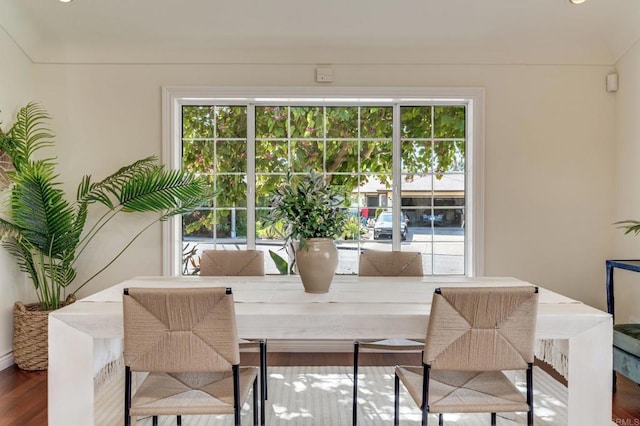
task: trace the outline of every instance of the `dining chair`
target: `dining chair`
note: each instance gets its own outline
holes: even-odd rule
[[[375,251],[365,251],[360,254],[359,265],[359,275],[371,277],[375,276],[390,277],[408,276],[417,277],[423,276],[422,254],[417,252],[393,251],[389,252]],[[420,352],[424,346],[424,340],[391,339],[373,340],[365,340],[359,339],[354,342],[354,365],[352,422],[354,426],[357,424],[359,355],[362,350],[368,350],[394,352]]]
[[[181,425],[183,415],[209,415],[234,414],[235,425],[241,425],[241,407],[253,389],[253,425],[264,425],[264,399],[260,400],[261,416],[258,416],[258,369],[254,367],[241,367],[232,289],[223,287],[202,288],[124,288],[123,303],[124,350],[125,375],[124,422],[126,426],[136,423],[137,416],[153,416],[153,426],[158,425],[158,415],[177,416],[177,424]],[[148,374],[136,385],[134,393],[133,372]],[[137,373],[135,379],[141,379]]]
[[[394,425],[399,425],[399,394],[401,381],[415,403],[422,411],[422,425],[427,425],[428,413],[437,413],[442,426],[444,413],[491,413],[491,425],[496,425],[496,412],[527,412],[527,425],[533,425],[533,375],[534,345],[538,299],[538,288],[533,286],[510,287],[444,287],[436,290],[433,296],[425,342],[422,366],[396,366],[394,382]],[[505,370],[526,370],[526,391],[524,395],[505,374]]]
[[[422,254],[418,252],[396,251],[387,252],[381,251],[364,251],[360,254],[358,276],[423,276]]]
[[[200,262],[200,276],[264,276],[264,253],[259,250],[204,250],[201,255]],[[245,351],[258,350],[260,359],[260,381],[261,391],[265,399],[268,399],[268,389],[267,385],[268,381],[267,362],[267,339],[253,340],[240,339],[240,350]]]
[[[264,268],[264,253],[259,250],[204,250],[201,255],[200,262],[200,276],[261,276],[265,275]]]

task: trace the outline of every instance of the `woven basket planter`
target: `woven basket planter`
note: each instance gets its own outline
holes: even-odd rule
[[[51,311],[42,311],[40,303],[25,304],[21,302],[15,302],[13,310],[14,327],[13,332],[13,354],[14,360],[20,369],[31,371],[46,370],[48,366],[48,316]],[[76,300],[74,296],[62,304],[66,305]]]
[[[36,370],[46,370],[48,366],[48,315],[50,311],[42,311],[39,303],[25,304],[21,302],[15,302],[13,310],[14,322],[13,345],[13,356],[16,363],[20,369],[33,371]]]

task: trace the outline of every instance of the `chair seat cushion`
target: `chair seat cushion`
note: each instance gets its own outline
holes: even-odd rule
[[[476,372],[431,370],[430,376],[429,399],[430,413],[466,413],[497,412],[527,412],[528,408],[525,395],[517,389],[513,383],[501,371]],[[397,366],[396,372],[417,405],[421,407],[422,399],[423,367]]]
[[[613,341],[613,346],[617,347],[631,354],[638,356],[640,356],[640,324],[614,324]]]
[[[150,373],[144,380],[132,398],[131,409],[131,414],[139,416],[148,415],[183,415],[214,414],[234,414],[233,379],[231,373],[182,373],[178,374],[156,373]],[[257,369],[253,367],[240,368],[240,402],[245,400],[257,375]]]
[[[420,351],[424,349],[424,342],[405,339],[396,338],[392,339],[386,339],[373,341],[369,340],[364,341],[360,340],[359,343],[360,349],[384,350],[399,351]]]

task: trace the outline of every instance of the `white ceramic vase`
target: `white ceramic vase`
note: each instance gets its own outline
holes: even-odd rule
[[[338,253],[333,239],[329,238],[310,238],[300,244],[296,253],[296,264],[306,293],[327,293],[335,273],[338,263]]]

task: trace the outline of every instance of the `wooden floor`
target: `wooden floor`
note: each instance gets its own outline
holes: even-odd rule
[[[46,372],[25,372],[14,366],[0,372],[0,426],[42,426],[47,425],[47,377]],[[640,387],[623,377],[619,376],[617,393],[613,397],[613,413],[612,420],[619,425],[640,425]],[[324,365],[347,366],[352,365],[352,353],[269,353],[269,365],[290,366],[309,366]],[[390,365],[419,363],[419,354],[382,354],[362,353],[361,358],[361,365]],[[257,358],[254,354],[243,354],[242,364],[256,364]],[[73,405],[73,400],[68,402]]]

